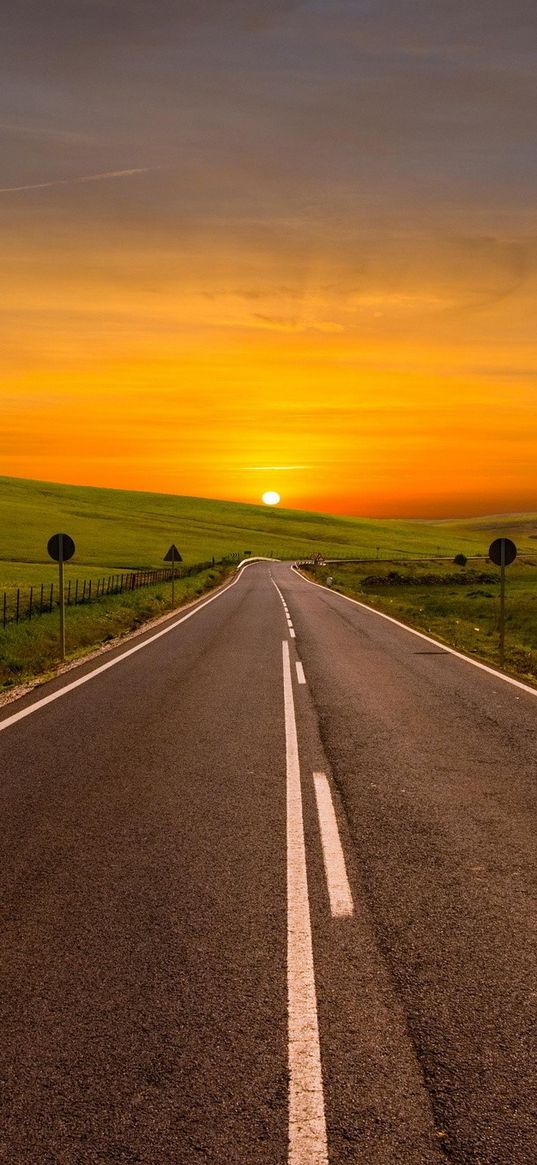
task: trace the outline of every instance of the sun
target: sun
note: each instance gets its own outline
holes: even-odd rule
[[[266,491],[262,496],[262,500],[264,504],[269,506],[273,506],[277,505],[280,501],[280,495],[275,491]]]

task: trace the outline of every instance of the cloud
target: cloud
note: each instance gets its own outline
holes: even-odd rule
[[[253,465],[240,467],[240,472],[259,471],[296,471],[315,468],[315,463],[306,463],[308,464],[284,465],[267,465],[259,466]]]
[[[24,124],[19,121],[10,122],[2,121],[0,125],[0,133],[11,136],[18,137],[22,136],[35,138],[44,137],[51,140],[69,144],[78,143],[95,144],[96,139],[90,135],[71,130],[57,128],[40,124],[28,125]]]
[[[262,326],[275,330],[309,332],[332,333],[339,333],[344,330],[343,326],[338,323],[330,321],[312,321],[296,317],[278,316],[255,312],[253,318],[259,321]]]
[[[65,179],[58,179],[44,182],[19,185],[0,188],[0,194],[50,188],[55,187],[113,179],[121,178],[149,172],[154,167],[143,167],[109,171],[96,174],[86,175]]]
[[[179,36],[205,28],[223,27],[226,34],[270,28],[307,6],[306,0],[232,0],[195,0],[114,0],[80,0],[75,4],[70,0],[19,0],[18,5],[2,15],[2,38],[6,46],[13,45],[32,54],[40,49],[51,59],[62,63],[66,71],[76,68],[81,59],[93,59],[100,62],[111,53],[141,48],[145,53],[156,45],[166,45]],[[65,58],[65,54],[76,50],[77,62]]]

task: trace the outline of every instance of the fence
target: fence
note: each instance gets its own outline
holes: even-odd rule
[[[172,580],[172,567],[153,570],[146,569],[114,574],[91,579],[69,580],[65,587],[65,602],[67,606],[78,606],[102,599],[106,596],[135,591],[140,588]],[[42,584],[10,591],[3,590],[2,623],[4,630],[9,623],[28,620],[53,611],[59,604],[59,583]],[[178,579],[194,575],[216,564],[214,559],[189,566],[175,566],[175,578]]]

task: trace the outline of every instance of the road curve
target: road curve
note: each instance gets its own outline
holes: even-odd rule
[[[231,586],[126,647],[62,676],[0,712],[2,1094],[0,1101],[0,1160],[15,1165],[127,1162],[148,1165],[433,1165],[447,1159],[459,1165],[535,1165],[537,1136],[536,764],[537,699],[330,591],[314,586],[284,564],[251,563]]]

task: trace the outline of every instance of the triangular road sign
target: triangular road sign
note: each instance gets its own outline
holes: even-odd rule
[[[183,562],[182,556],[175,545],[173,543],[164,557],[164,561],[177,562]]]

